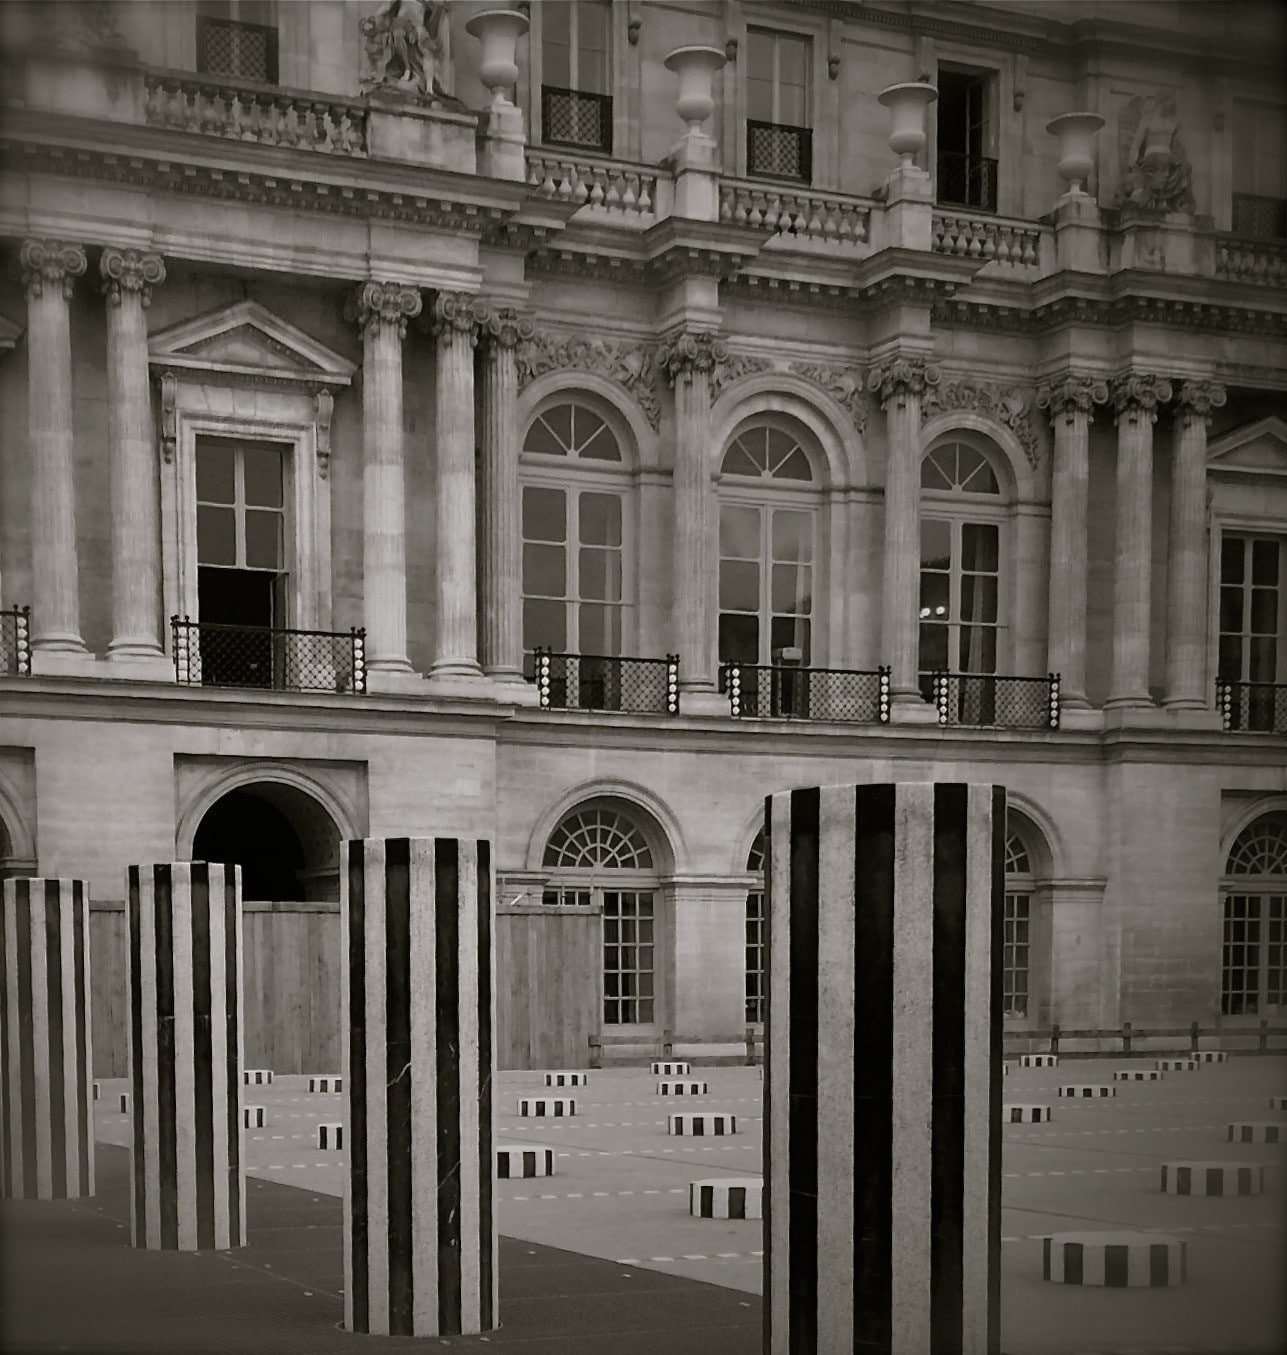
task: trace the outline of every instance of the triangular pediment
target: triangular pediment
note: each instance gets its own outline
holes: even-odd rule
[[[0,353],[14,348],[23,332],[23,326],[3,315],[0,315]]]
[[[347,386],[357,365],[326,347],[311,336],[254,301],[249,300],[179,323],[149,337],[150,363],[169,368],[188,368],[242,379]]]
[[[1277,417],[1268,417],[1225,434],[1211,441],[1208,448],[1208,464],[1210,470],[1258,474],[1287,475],[1287,421]]]

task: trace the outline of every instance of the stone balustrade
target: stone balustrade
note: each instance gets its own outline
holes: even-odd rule
[[[616,217],[651,217],[664,214],[670,181],[664,170],[644,164],[584,156],[575,157],[544,151],[529,151],[526,156],[528,185],[541,196],[602,210]],[[663,203],[659,211],[658,197],[659,179],[662,185]]]
[[[721,222],[771,229],[777,237],[789,237],[795,242],[808,241],[839,245],[865,246],[870,240],[871,205],[869,201],[846,195],[826,194],[769,186],[759,182],[723,178],[720,183],[719,214]]]
[[[981,259],[1011,268],[1035,269],[1041,265],[1042,227],[1035,223],[1004,219],[989,215],[942,211],[936,210],[933,215],[933,251],[947,255]]]
[[[367,155],[367,113],[363,106],[310,93],[229,80],[155,70],[145,73],[145,118],[149,125],[231,139],[352,156]]]
[[[1215,258],[1215,276],[1220,279],[1281,287],[1287,285],[1287,243],[1275,240],[1221,236],[1216,239]]]

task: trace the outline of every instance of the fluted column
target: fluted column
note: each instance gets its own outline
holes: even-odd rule
[[[1151,374],[1130,374],[1116,380],[1110,389],[1117,423],[1116,519],[1114,581],[1113,643],[1110,694],[1105,707],[1150,706],[1149,679],[1152,533],[1152,444],[1157,405],[1171,399],[1171,383]]]
[[[927,386],[937,384],[938,372],[920,357],[894,358],[869,373],[868,388],[878,392],[885,413],[887,438],[882,609],[881,658],[891,669],[892,696],[903,701],[920,701],[917,673],[920,552],[921,444],[920,434],[922,397]]]
[[[158,254],[112,248],[102,250],[100,268],[107,305],[107,361],[109,419],[112,576],[112,637],[107,656],[114,661],[163,660],[159,631],[160,559],[159,480],[152,426],[145,311],[151,300],[151,288],[165,281],[165,264]]]
[[[1206,488],[1207,432],[1212,411],[1225,403],[1225,389],[1211,381],[1185,381],[1178,391],[1173,428],[1173,452],[1168,555],[1166,683],[1165,705],[1175,708],[1204,709],[1210,705],[1205,678],[1208,567],[1205,494]]]
[[[675,629],[674,643],[680,658],[680,691],[695,693],[713,693],[715,687],[711,660],[714,648],[710,609],[711,581],[714,570],[712,525],[714,517],[710,459],[710,376],[714,366],[726,356],[726,345],[709,331],[682,331],[662,344],[656,359],[674,389],[676,446],[673,482],[674,506],[674,557],[672,611]]]
[[[79,619],[78,561],[73,470],[73,400],[69,303],[76,279],[84,273],[88,262],[82,246],[55,240],[25,240],[20,249],[20,261],[28,302],[28,407],[32,486],[32,651],[38,665],[42,654],[85,654]]]
[[[484,672],[502,682],[522,682],[522,591],[520,549],[519,435],[516,413],[518,390],[515,350],[519,342],[531,337],[533,327],[509,308],[492,312],[483,328],[480,401],[477,572],[479,599],[479,655]]]
[[[487,319],[487,309],[476,296],[439,292],[433,304],[433,331],[435,342],[436,474],[436,591],[437,635],[430,677],[437,679],[469,679],[480,676],[477,639],[473,356],[479,325]]]
[[[1086,706],[1086,640],[1088,472],[1089,431],[1094,404],[1104,404],[1109,396],[1105,381],[1071,374],[1038,390],[1037,405],[1049,411],[1054,433],[1048,621],[1048,669],[1061,675],[1061,696],[1065,706]]]
[[[360,286],[356,299],[356,317],[362,330],[364,347],[363,400],[364,587],[368,676],[412,673],[407,651],[406,552],[402,341],[405,337],[407,320],[421,312],[421,296],[414,287],[372,280]]]

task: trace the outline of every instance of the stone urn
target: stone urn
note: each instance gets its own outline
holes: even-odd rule
[[[1105,121],[1100,115],[1089,112],[1070,112],[1052,119],[1046,126],[1047,132],[1058,139],[1059,145],[1058,171],[1068,186],[1067,190],[1070,195],[1085,195],[1085,185],[1093,171],[1095,139]]]
[[[676,49],[666,56],[663,64],[679,77],[679,91],[676,106],[680,118],[687,124],[690,134],[701,132],[702,126],[714,111],[713,77],[726,63],[725,53],[718,48],[704,45],[692,45]]]
[[[480,41],[482,50],[479,72],[480,81],[490,91],[493,105],[510,103],[507,92],[518,80],[517,41],[529,29],[529,19],[518,10],[496,9],[480,12],[466,23],[466,31]]]
[[[912,168],[915,158],[926,144],[925,122],[927,109],[939,96],[934,86],[919,81],[900,83],[884,88],[877,96],[879,102],[890,110],[892,124],[889,139],[890,148],[900,157],[903,168]]]

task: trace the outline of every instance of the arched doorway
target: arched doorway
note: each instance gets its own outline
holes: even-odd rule
[[[1222,884],[1221,1012],[1224,1019],[1259,1018],[1280,1014],[1287,1006],[1287,809],[1273,809],[1253,819],[1236,837],[1227,856]]]

